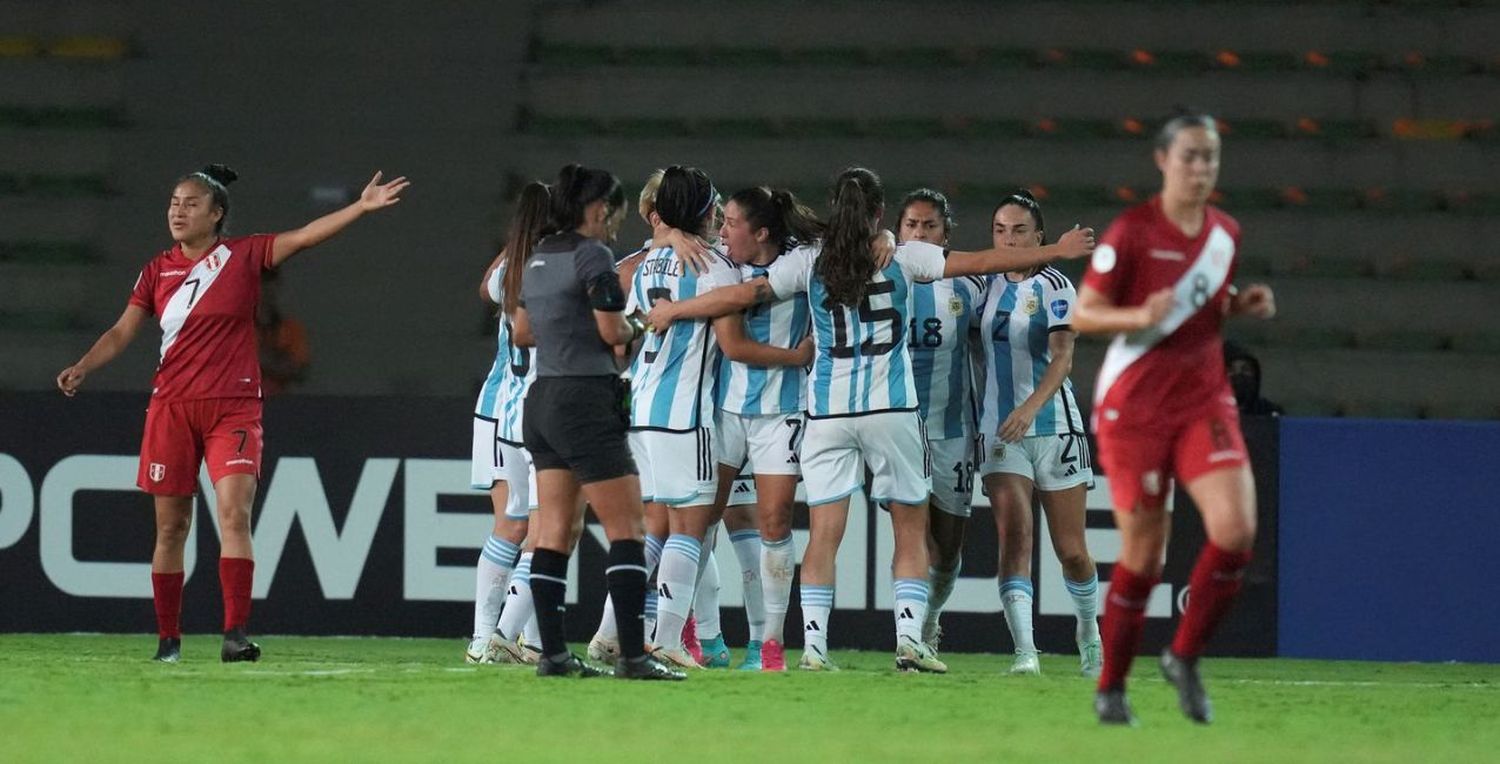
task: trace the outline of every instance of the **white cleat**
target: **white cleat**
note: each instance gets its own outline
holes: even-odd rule
[[[798,664],[799,670],[826,672],[836,672],[840,670],[827,654],[812,648],[806,648],[803,653]]]
[[[1012,675],[1040,675],[1041,671],[1038,653],[1034,651],[1026,652],[1018,651],[1008,673]]]
[[[506,639],[498,633],[492,634],[486,647],[486,658],[485,663],[496,664],[521,665],[535,665],[540,657],[540,652],[521,643],[519,639],[515,640]]]
[[[465,649],[464,658],[466,663],[471,664],[476,664],[492,662],[485,660],[487,651],[487,643],[488,641],[486,637],[474,637]]]
[[[658,647],[650,653],[651,657],[670,668],[677,668],[689,670],[702,669],[701,665],[696,662],[692,656],[685,648],[679,647],[672,648]]]
[[[1080,661],[1080,674],[1086,677],[1098,678],[1102,670],[1103,659],[1102,654],[1102,641],[1098,638],[1088,641],[1078,642]]]
[[[587,655],[590,660],[601,663],[612,665],[622,656],[618,638],[607,638],[597,633],[591,640],[587,649]]]
[[[927,644],[915,641],[908,636],[899,637],[895,657],[895,664],[898,671],[933,673],[946,673],[948,669],[945,663],[938,658],[934,649]]]

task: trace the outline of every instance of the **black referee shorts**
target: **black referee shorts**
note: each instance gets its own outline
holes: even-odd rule
[[[539,377],[532,383],[526,399],[523,422],[523,440],[537,470],[570,469],[578,481],[584,484],[638,474],[627,441],[628,415],[625,404],[629,383],[616,376],[588,376],[584,377]]]

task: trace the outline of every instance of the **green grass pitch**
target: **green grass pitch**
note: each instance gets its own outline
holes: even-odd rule
[[[265,658],[258,664],[219,664],[217,636],[188,636],[181,665],[151,664],[155,641],[150,635],[0,635],[0,760],[13,764],[36,761],[263,762],[306,761],[482,761],[486,762],[615,761],[897,761],[908,762],[1001,761],[1124,762],[1147,761],[1500,761],[1500,666],[1210,659],[1204,667],[1219,719],[1212,727],[1194,727],[1178,714],[1172,689],[1161,681],[1149,656],[1137,661],[1131,693],[1142,727],[1100,729],[1091,712],[1092,684],[1077,676],[1073,656],[1045,656],[1042,677],[1013,678],[1001,674],[1009,659],[994,655],[948,655],[948,676],[896,674],[886,653],[834,652],[844,671],[837,674],[748,675],[726,670],[697,672],[684,684],[648,684],[605,679],[542,680],[522,668],[464,665],[462,640],[264,637]]]

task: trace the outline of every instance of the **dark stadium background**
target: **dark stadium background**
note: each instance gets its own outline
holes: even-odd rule
[[[1265,394],[1289,414],[1258,459],[1279,472],[1277,536],[1268,536],[1273,617],[1260,645],[1290,656],[1496,660],[1497,610],[1479,608],[1495,569],[1487,543],[1500,536],[1495,459],[1500,447],[1500,168],[1500,8],[1491,2],[1335,0],[1276,2],[798,3],[769,2],[231,3],[0,0],[0,432],[0,456],[22,466],[33,502],[13,487],[0,494],[0,627],[146,632],[151,612],[144,599],[80,600],[49,586],[40,560],[45,474],[66,454],[133,454],[158,339],[150,332],[85,387],[100,400],[63,402],[51,383],[118,316],[141,264],[168,243],[162,216],[173,179],[212,161],[236,167],[231,230],[242,233],[287,229],[348,202],[376,168],[413,178],[403,203],[289,265],[281,281],[283,308],[308,327],[312,360],[306,383],[268,404],[268,455],[329,455],[347,501],[354,455],[465,459],[471,395],[493,356],[492,321],[473,290],[503,236],[508,203],[521,184],[575,160],[616,171],[633,191],[649,170],[676,162],[703,166],[726,192],[762,181],[789,186],[818,207],[827,181],[847,163],[880,170],[893,197],[918,184],[945,190],[957,204],[956,246],[984,246],[993,201],[1019,185],[1040,195],[1055,232],[1076,221],[1102,229],[1127,203],[1147,198],[1157,182],[1148,147],[1154,123],[1180,104],[1210,111],[1223,121],[1222,205],[1245,225],[1239,281],[1266,280],[1276,288],[1281,315],[1267,326],[1235,325],[1228,331],[1261,358]],[[111,560],[143,560],[150,543],[144,497],[98,491],[77,496],[74,552]],[[389,620],[348,622],[379,633],[459,633],[467,621],[462,603],[402,602],[398,575],[371,572],[372,600],[390,602]],[[319,603],[277,589],[256,611],[285,632]],[[1082,341],[1073,384],[1089,391],[1104,344]],[[312,575],[295,530],[283,556],[284,575]],[[211,575],[190,583],[189,609],[213,610]],[[618,243],[624,252],[645,232],[633,219]],[[999,620],[973,623],[1002,634]]]

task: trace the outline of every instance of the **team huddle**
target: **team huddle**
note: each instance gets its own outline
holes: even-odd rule
[[[1074,606],[1080,672],[1099,680],[1094,709],[1103,723],[1135,723],[1124,690],[1165,546],[1166,498],[1175,477],[1203,511],[1209,540],[1192,576],[1193,601],[1160,665],[1190,718],[1206,724],[1212,712],[1196,668],[1205,643],[1237,592],[1254,536],[1254,488],[1218,345],[1223,317],[1243,313],[1268,319],[1276,310],[1269,287],[1232,287],[1239,224],[1206,202],[1218,176],[1219,138],[1212,118],[1184,115],[1167,123],[1157,141],[1163,194],[1121,215],[1096,243],[1093,230],[1074,226],[1048,245],[1042,205],[1024,190],[1000,200],[991,216],[992,248],[964,253],[947,247],[955,222],[944,194],[919,188],[889,207],[876,173],[852,167],[836,177],[824,218],[786,191],[757,186],[723,197],[702,170],[675,165],[649,178],[637,208],[653,235],[637,252],[616,262],[608,247],[627,212],[621,183],[607,172],[569,165],[553,184],[531,183],[523,190],[504,249],[485,272],[479,291],[498,311],[498,351],[474,409],[472,484],[492,495],[496,521],[478,559],[470,663],[534,663],[539,675],[681,680],[694,670],[732,664],[719,625],[717,533],[724,526],[743,580],[750,639],[738,669],[787,671],[785,628],[798,560],[790,528],[799,483],[810,511],[798,582],[803,636],[800,670],[837,671],[830,654],[837,555],[854,493],[865,493],[892,520],[895,668],[943,674],[941,613],[958,576],[976,476],[995,515],[1001,549],[999,598],[1015,649],[1011,673],[1041,672],[1032,632],[1032,501],[1040,501]],[[1094,396],[1093,423],[1124,543],[1099,625],[1097,571],[1084,542],[1084,495],[1094,476],[1084,422],[1069,377],[1078,332],[1114,335]],[[563,640],[567,569],[588,504],[609,538],[604,616],[583,660]],[[175,605],[158,581],[159,659],[176,660]],[[225,660],[260,657],[244,633],[248,602],[226,627]],[[143,447],[141,486],[158,496],[158,528],[170,490]],[[113,357],[97,348],[58,380],[70,395],[85,371]],[[1081,290],[1048,263],[1091,256]],[[152,579],[181,570],[159,535]],[[395,195],[372,182],[363,210],[390,205]],[[181,426],[216,434],[212,410]],[[256,406],[252,468],[231,471],[258,475],[259,428]],[[194,244],[200,258],[218,243],[217,229]]]

